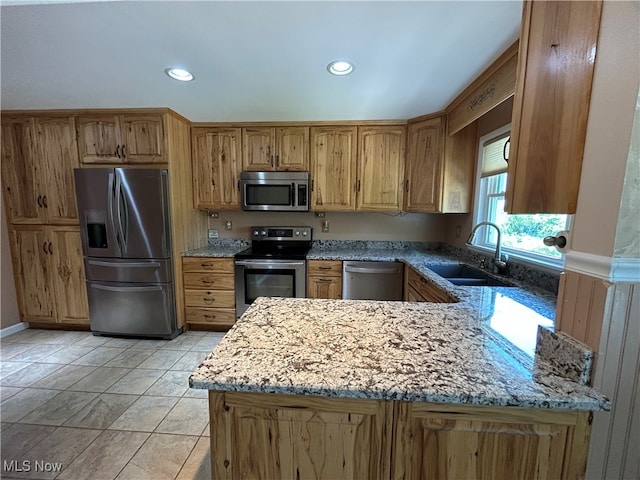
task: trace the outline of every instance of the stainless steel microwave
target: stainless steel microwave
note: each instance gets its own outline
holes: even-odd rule
[[[241,206],[243,210],[256,211],[309,211],[309,172],[242,172],[240,178],[241,198],[242,202]]]

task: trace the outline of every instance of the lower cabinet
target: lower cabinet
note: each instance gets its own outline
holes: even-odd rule
[[[71,226],[14,226],[10,231],[10,235],[13,252],[14,268],[19,309],[22,320],[26,322],[55,324],[62,323],[78,325],[88,325],[89,319],[82,247],[79,227]]]
[[[191,257],[183,257],[183,277],[186,324],[200,328],[205,327],[217,330],[229,329],[236,322],[234,278],[234,260],[229,258]]]
[[[209,391],[212,468],[213,478],[243,478],[444,479],[543,478],[554,479],[577,478],[584,476],[590,431],[589,412],[401,402],[362,399]]]
[[[342,261],[316,260],[307,260],[307,298],[342,299]]]
[[[405,266],[405,280],[404,297],[405,301],[414,302],[452,303],[457,302],[448,293],[440,289],[422,277],[419,273],[409,266]]]

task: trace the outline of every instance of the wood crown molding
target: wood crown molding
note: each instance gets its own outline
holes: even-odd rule
[[[627,282],[640,283],[640,259],[636,258],[620,258],[604,256],[584,252],[574,251],[568,251],[565,255],[565,270],[574,272],[594,277],[615,283]]]

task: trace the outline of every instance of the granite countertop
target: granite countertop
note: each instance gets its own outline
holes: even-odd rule
[[[596,391],[566,378],[560,370],[550,363],[538,361],[531,367],[524,366],[503,348],[468,307],[451,304],[309,299],[259,298],[255,302],[191,376],[189,382],[192,387],[212,390],[296,394],[445,403],[581,410],[601,410],[611,408],[608,400]]]

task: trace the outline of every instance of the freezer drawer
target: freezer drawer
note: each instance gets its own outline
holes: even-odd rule
[[[138,283],[167,283],[172,282],[172,270],[171,259],[138,259],[134,260],[126,259],[117,259],[95,258],[89,257],[85,259],[85,270],[87,280],[92,281],[107,282]]]
[[[107,334],[171,338],[179,333],[176,329],[175,310],[173,287],[172,283],[162,284],[138,284],[110,282],[101,282],[89,281],[87,285],[89,303],[91,331],[95,334]]]

